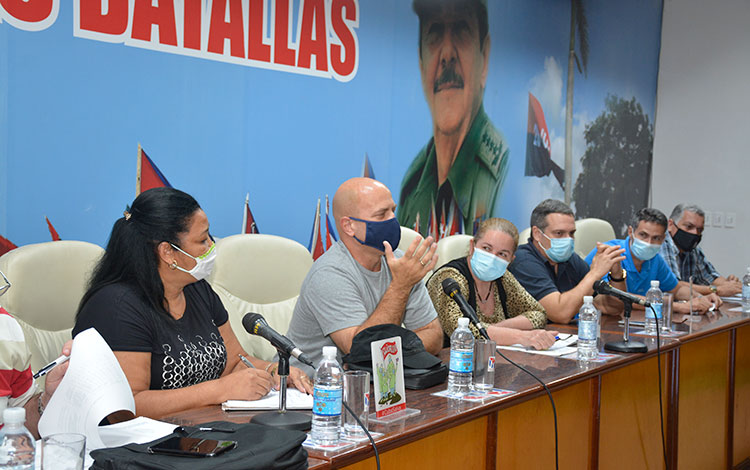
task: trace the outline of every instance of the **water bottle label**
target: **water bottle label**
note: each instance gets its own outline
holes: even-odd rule
[[[654,313],[655,310],[656,314],[656,318],[661,320],[662,316],[662,303],[652,303],[651,306],[652,307],[654,311],[651,310],[651,308],[647,308],[645,313],[645,317],[648,319],[653,319],[655,318]]]
[[[750,285],[743,285],[742,288],[742,298],[745,299],[750,299]]]
[[[597,340],[597,321],[583,321],[579,320],[578,325],[578,336],[580,340]]]
[[[473,370],[473,351],[465,351],[451,350],[450,357],[450,372],[467,373],[471,373]]]
[[[317,415],[324,416],[337,416],[341,414],[342,404],[342,387],[332,386],[315,386],[313,392],[314,400],[312,412]]]

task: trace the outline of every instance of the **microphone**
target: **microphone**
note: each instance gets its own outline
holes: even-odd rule
[[[301,362],[311,367],[314,367],[313,363],[301,350],[296,347],[292,341],[285,336],[280,334],[270,327],[261,314],[249,312],[242,319],[243,326],[248,333],[262,337],[269,341],[277,350],[288,354],[296,358]]]
[[[475,311],[468,303],[461,293],[459,284],[452,278],[448,278],[442,281],[442,286],[444,293],[454,300],[457,304],[465,317],[469,318],[470,320],[479,331],[483,337],[489,340],[489,335],[479,321]]]
[[[603,280],[598,280],[593,283],[593,290],[599,294],[612,296],[618,298],[624,302],[635,303],[646,307],[650,307],[650,303],[644,299],[640,298],[636,296],[613,287]]]

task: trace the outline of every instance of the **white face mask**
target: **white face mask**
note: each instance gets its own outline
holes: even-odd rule
[[[198,257],[194,257],[173,244],[169,244],[177,250],[196,261],[196,264],[192,269],[188,270],[176,265],[176,270],[177,269],[191,275],[198,281],[202,280],[209,276],[213,268],[217,254],[216,245],[214,242],[207,252]]]

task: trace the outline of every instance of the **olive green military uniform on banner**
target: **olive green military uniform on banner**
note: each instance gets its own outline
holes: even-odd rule
[[[482,106],[479,110],[449,172],[447,179],[453,191],[453,200],[457,202],[463,216],[464,233],[472,234],[475,218],[481,220],[492,217],[498,191],[506,175],[508,166],[508,148],[503,136],[491,123]],[[426,236],[432,205],[437,200],[438,190],[436,155],[433,138],[418,154],[407,171],[402,182],[399,205],[397,215],[400,225],[413,228],[419,212],[420,223],[419,232]]]

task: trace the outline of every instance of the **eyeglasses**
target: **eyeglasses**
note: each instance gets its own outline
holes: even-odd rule
[[[3,279],[5,283],[5,285],[0,287],[0,296],[4,295],[8,290],[11,286],[10,282],[7,278],[2,271],[0,271],[0,275]]]

